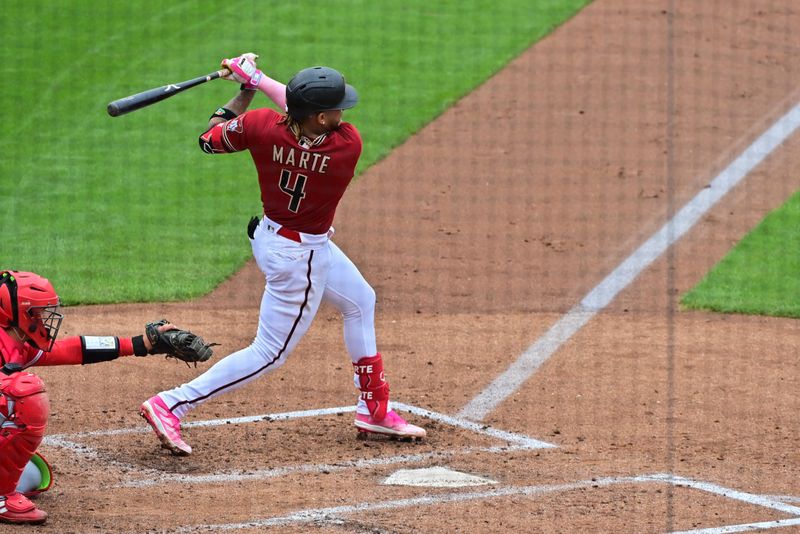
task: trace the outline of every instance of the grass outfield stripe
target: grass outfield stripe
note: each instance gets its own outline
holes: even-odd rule
[[[727,313],[745,313],[800,318],[800,279],[797,275],[800,269],[800,191],[797,191],[784,205],[770,213],[733,248],[704,278],[700,283],[682,297],[681,303],[685,308],[704,309]]]

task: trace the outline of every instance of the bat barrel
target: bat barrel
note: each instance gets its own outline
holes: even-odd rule
[[[107,112],[110,116],[115,117],[126,113],[134,109],[125,109],[125,107],[121,105],[122,100],[117,100],[108,104],[107,108]]]
[[[125,114],[150,105],[175,95],[190,88],[220,77],[226,75],[227,71],[215,71],[215,72],[189,80],[175,84],[166,85],[113,101],[107,105],[107,112],[110,116],[115,117]]]

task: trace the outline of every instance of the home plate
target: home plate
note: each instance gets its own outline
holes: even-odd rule
[[[468,474],[441,467],[426,468],[405,470],[398,470],[384,480],[383,484],[388,485],[420,486],[429,487],[456,487],[475,486],[491,484],[496,484],[497,481],[486,478]]]

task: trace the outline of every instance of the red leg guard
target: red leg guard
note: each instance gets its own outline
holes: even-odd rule
[[[376,421],[382,421],[386,415],[388,406],[389,396],[389,386],[385,379],[381,354],[379,353],[374,356],[361,358],[358,362],[353,364],[355,375],[355,381],[361,392],[361,397],[366,403],[368,409],[372,417]]]
[[[9,495],[15,492],[18,481],[26,465],[42,441],[49,415],[49,401],[43,382],[35,375],[23,372],[0,378],[0,446],[0,495]]]

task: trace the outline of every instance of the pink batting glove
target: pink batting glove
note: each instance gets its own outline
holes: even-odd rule
[[[257,68],[255,60],[258,56],[254,54],[245,54],[231,59],[225,59],[221,61],[221,66],[230,70],[232,75],[227,79],[232,79],[252,89],[256,89],[263,75],[262,71]]]

